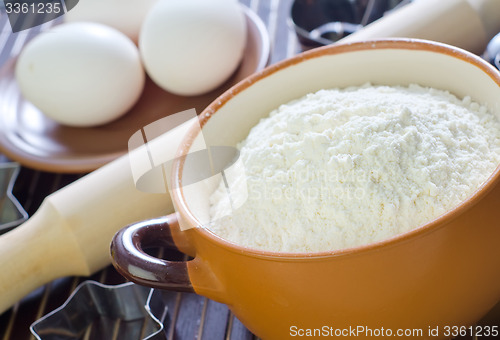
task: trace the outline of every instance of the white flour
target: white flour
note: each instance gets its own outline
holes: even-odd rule
[[[246,173],[248,199],[242,207],[225,216],[231,208],[222,183],[211,198],[211,213],[212,223],[209,228],[222,237],[240,245],[261,249],[292,252],[314,252],[356,246],[388,238],[426,223],[452,208],[469,196],[489,177],[500,161],[500,120],[468,97],[461,100],[446,92],[413,85],[406,87],[379,87],[366,85],[344,89],[323,90],[279,107],[252,129],[247,138],[239,146]]]

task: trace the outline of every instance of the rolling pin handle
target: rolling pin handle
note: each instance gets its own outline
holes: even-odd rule
[[[0,313],[6,310],[22,298],[38,287],[59,277],[73,275],[90,275],[89,269],[79,247],[76,242],[74,236],[60,217],[59,213],[50,200],[50,198],[46,198],[36,213],[28,220],[20,226],[8,232],[0,237],[0,260],[2,267],[0,278]],[[47,229],[47,225],[52,226]]]

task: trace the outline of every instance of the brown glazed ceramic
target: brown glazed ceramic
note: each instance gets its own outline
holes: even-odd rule
[[[396,335],[398,331],[416,330],[416,338],[431,338],[429,332],[438,329],[440,336],[445,337],[453,326],[471,326],[500,300],[500,166],[474,194],[455,208],[436,219],[409,232],[383,241],[355,248],[316,253],[279,253],[249,249],[227,242],[200,225],[200,209],[207,200],[210,190],[194,192],[182,189],[184,162],[182,156],[173,169],[173,182],[181,184],[172,194],[178,212],[163,219],[143,222],[124,229],[116,235],[112,244],[113,264],[130,280],[153,287],[192,291],[227,304],[238,318],[256,335],[267,340],[295,338],[302,334],[321,334],[369,336]],[[418,40],[397,39],[329,46],[315,49],[274,65],[242,81],[211,104],[200,116],[204,137],[208,145],[234,145],[248,134],[249,129],[280,104],[322,88],[342,87],[367,83],[394,85],[418,84],[447,90],[461,97],[469,95],[500,115],[500,74],[483,60],[469,53],[446,45]],[[141,249],[158,243],[177,248],[192,257],[190,261],[178,262],[159,260],[146,255]],[[185,155],[198,135],[195,128],[184,139],[179,155]],[[191,229],[180,232],[178,220]]]

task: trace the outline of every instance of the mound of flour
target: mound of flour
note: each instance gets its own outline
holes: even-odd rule
[[[223,182],[211,197],[211,230],[222,237],[240,245],[267,250],[293,252],[312,252],[345,248],[369,243],[402,233],[432,220],[458,204],[473,193],[492,173],[500,161],[500,120],[468,97],[461,100],[447,92],[413,85],[406,87],[373,86],[368,85],[343,89],[322,90],[281,106],[259,122],[239,146],[245,170],[245,178],[248,197],[244,205],[233,211]]]

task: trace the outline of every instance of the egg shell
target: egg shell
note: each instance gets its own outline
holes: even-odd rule
[[[246,19],[240,4],[233,0],[170,0],[158,2],[150,11],[143,23],[139,38],[139,47],[146,71],[153,81],[165,90],[180,95],[199,95],[210,91],[218,87],[231,76],[240,63],[246,43]]]
[[[84,127],[104,124],[116,119],[128,111],[139,98],[145,82],[145,75],[137,48],[131,40],[116,29],[96,23],[83,22],[62,24],[42,33],[29,42],[21,52],[16,64],[15,74],[18,85],[23,96],[38,108],[47,116],[64,125]]]
[[[126,35],[136,43],[137,43],[141,26],[144,19],[151,8],[158,0],[83,0],[78,2],[76,6],[69,11],[64,16],[65,22],[75,22],[88,21],[95,22],[107,25],[117,29]]]

